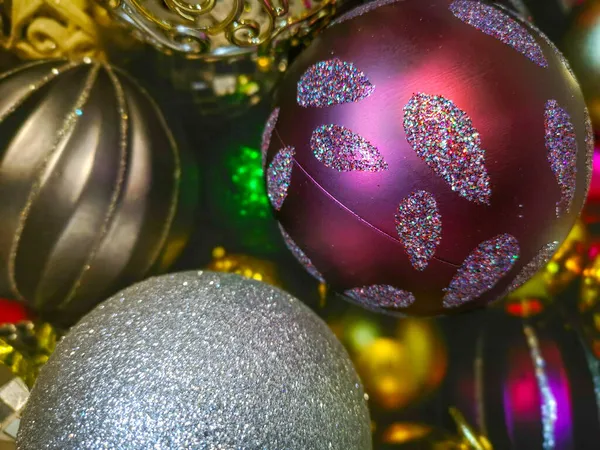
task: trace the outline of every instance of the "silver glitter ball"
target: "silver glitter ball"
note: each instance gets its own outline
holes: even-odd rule
[[[371,449],[370,419],[362,385],[345,350],[321,319],[297,299],[269,285],[230,274],[206,272],[189,272],[153,278],[130,287],[103,303],[81,320],[60,343],[38,378],[25,410],[17,441],[17,449],[87,449],[265,449],[274,450]]]

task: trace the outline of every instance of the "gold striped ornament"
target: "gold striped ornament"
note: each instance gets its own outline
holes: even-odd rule
[[[55,61],[33,63],[0,75],[0,255],[0,294],[27,302],[32,309],[54,323],[71,324],[100,301],[116,291],[153,273],[165,271],[182,249],[188,237],[188,227],[196,191],[193,165],[181,163],[182,156],[163,116],[153,101],[130,77],[104,63]]]

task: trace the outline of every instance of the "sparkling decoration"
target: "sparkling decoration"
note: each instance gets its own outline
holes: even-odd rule
[[[367,450],[372,448],[369,414],[362,385],[345,350],[321,319],[300,301],[269,285],[235,275],[209,272],[190,272],[153,278],[128,288],[105,302],[88,315],[61,341],[32,390],[17,438],[19,450],[48,448],[97,450],[109,448],[169,449],[200,448],[243,448]]]
[[[574,80],[578,80],[569,62],[562,52],[558,48],[551,39],[547,36],[538,28],[532,23],[527,24],[534,30],[535,30],[537,34],[552,50],[556,56],[561,62],[568,73],[572,76]]]
[[[323,125],[314,130],[311,137],[310,144],[312,150],[315,157],[327,167],[334,169],[340,172],[360,171],[369,172],[377,172],[388,169],[388,165],[384,160],[378,149],[361,136],[344,127],[337,125]]]
[[[577,167],[577,152],[578,150],[575,131],[569,115],[564,109],[559,106],[557,100],[550,100],[546,103],[545,116],[545,139],[549,162],[561,190],[561,199],[557,204],[556,210],[557,218],[570,212],[576,189]]]
[[[266,156],[271,140],[272,136],[279,114],[280,108],[275,108],[270,115],[267,121],[262,135],[261,148],[262,163],[262,167],[265,167],[266,163]]]
[[[403,0],[377,0],[373,1],[370,1],[354,8],[349,11],[333,21],[331,25],[335,25],[340,23],[345,22],[360,16],[378,8],[387,5],[395,3]]]
[[[360,101],[368,97],[374,92],[375,86],[371,84],[366,75],[351,63],[335,58],[330,60],[319,62],[310,67],[298,81],[297,101],[300,106],[307,107],[323,107]]]
[[[100,0],[121,23],[129,28],[134,36],[168,55],[184,56],[189,59],[203,59],[221,62],[243,57],[247,63],[255,62],[259,67],[265,66],[260,57],[286,52],[291,46],[303,43],[315,33],[327,25],[336,11],[337,5],[344,2],[335,0],[308,1],[304,0],[289,0],[282,4],[252,0],[244,2],[219,0],[205,2],[186,0]]]
[[[23,301],[45,320],[64,326],[71,325],[103,299],[130,283],[167,270],[181,252],[188,239],[197,198],[198,185],[196,167],[179,147],[164,116],[151,97],[129,76],[105,63],[92,62],[89,58],[79,62],[60,60],[35,61],[0,75],[0,121],[3,131],[0,146],[0,206],[0,295]]]
[[[268,196],[272,205],[276,210],[280,210],[287,195],[288,188],[291,180],[293,162],[293,158],[296,150],[292,147],[284,147],[275,156],[269,166],[267,172],[267,184]]]
[[[433,256],[437,248],[441,241],[441,217],[438,210],[436,201],[433,195],[425,191],[418,191],[411,194],[400,203],[397,213],[395,217],[396,229],[414,267],[418,270],[424,270]]]
[[[307,50],[298,54],[281,80],[273,106],[280,108],[274,141],[267,150],[267,167],[284,145],[295,148],[293,175],[284,188],[288,196],[283,207],[274,210],[275,219],[293,236],[295,252],[302,251],[317,266],[329,290],[378,313],[397,315],[434,316],[456,314],[486,306],[503,295],[510,298],[513,281],[548,241],[565,238],[584,201],[584,98],[565,65],[545,39],[518,14],[498,6],[497,1],[409,0],[367,2],[325,29]],[[544,113],[548,100],[553,98],[572,119],[578,145],[572,157],[579,172],[569,215],[557,221],[556,205],[562,194],[550,167],[544,136]],[[410,294],[418,300],[400,308],[386,308],[345,295],[350,290],[385,285]],[[543,277],[568,280],[580,266],[580,255],[563,255],[553,266],[558,276],[552,277],[550,268],[543,270]],[[508,40],[521,49],[526,39],[533,44],[546,67],[542,68],[504,42]],[[473,28],[485,23],[501,40]],[[556,132],[562,138],[563,127]]]
[[[548,263],[558,248],[560,243],[558,241],[554,241],[547,244],[540,250],[532,261],[524,267],[511,284],[510,290],[515,290],[519,288]]]
[[[372,308],[406,308],[416,301],[412,293],[401,290],[388,285],[373,285],[349,290],[344,293],[359,303]]]
[[[297,245],[292,239],[282,226],[282,225],[278,223],[281,234],[287,247],[294,256],[300,263],[312,276],[318,280],[323,283],[325,282],[324,277],[320,273],[314,266],[311,261]]]
[[[404,109],[404,127],[408,141],[414,150],[428,165],[435,173],[443,178],[450,184],[451,188],[464,198],[477,203],[490,204],[491,191],[489,178],[485,165],[485,150],[481,148],[480,136],[467,114],[455,105],[452,101],[439,96],[418,93],[412,97]]]
[[[482,243],[468,256],[446,290],[443,302],[445,308],[457,307],[478,297],[493,288],[496,284],[513,266],[519,257],[519,245],[515,238],[507,234],[503,234]]]
[[[585,186],[586,188],[584,198],[588,199],[589,189],[590,191],[592,177],[594,170],[594,164],[593,164],[595,148],[595,135],[591,118],[588,108],[585,108],[585,130],[586,136],[585,140],[586,146],[586,177]]]
[[[545,68],[549,66],[541,48],[534,38],[523,24],[512,18],[501,10],[490,5],[484,4],[478,1],[468,0],[456,0],[450,5],[450,9],[457,18],[486,34],[494,37],[524,55],[534,63]]]

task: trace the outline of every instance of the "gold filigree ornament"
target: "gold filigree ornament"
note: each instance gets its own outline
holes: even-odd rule
[[[81,59],[88,57],[103,59],[105,54],[102,49],[99,26],[93,17],[95,5],[89,0],[0,0],[2,27],[8,35],[2,36],[2,46],[16,54],[21,58],[31,60],[53,58],[60,58]]]
[[[287,56],[290,48],[308,42],[315,33],[326,26],[343,0],[111,0],[97,0],[110,11],[115,18],[129,28],[134,36],[160,50],[156,62],[157,71],[197,106],[198,112],[204,115],[237,115],[269,95],[281,73],[287,69]]]
[[[242,54],[260,52],[262,46],[265,50],[306,37],[327,24],[335,11],[336,5],[341,0],[142,0],[99,0],[122,21],[132,26],[138,37],[166,53],[183,53],[189,58],[220,59]]]

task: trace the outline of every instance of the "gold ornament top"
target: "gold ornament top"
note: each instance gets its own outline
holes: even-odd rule
[[[14,52],[23,59],[37,59],[60,58],[81,59],[85,57],[100,59],[104,57],[100,40],[100,34],[98,25],[93,18],[93,6],[90,0],[18,0],[6,1],[0,0],[2,26],[8,32],[8,36],[2,36],[2,47]]]
[[[338,0],[139,0],[99,0],[119,19],[133,28],[137,37],[151,44],[163,52],[183,54],[189,58],[223,59],[257,52],[260,48],[273,49],[283,42],[306,37],[327,24],[334,13]]]

